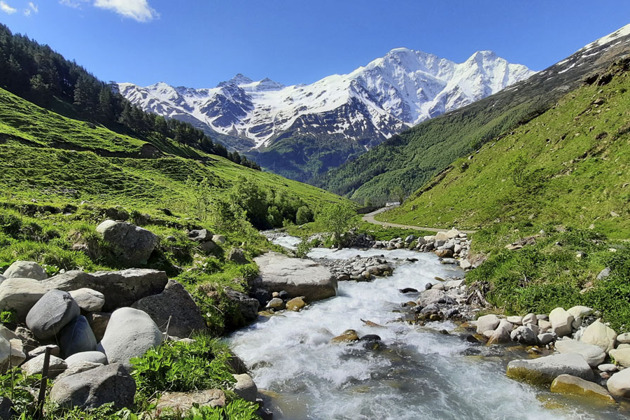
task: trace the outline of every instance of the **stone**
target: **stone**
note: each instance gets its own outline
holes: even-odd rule
[[[336,343],[340,343],[358,341],[359,339],[358,335],[356,331],[352,329],[351,329],[344,331],[341,335],[334,337],[331,341],[331,342]]]
[[[521,380],[535,384],[542,385],[549,385],[558,376],[562,374],[568,374],[588,380],[594,380],[594,374],[591,368],[581,355],[573,353],[568,354],[558,354],[542,357],[535,359],[520,359],[509,361],[507,368],[507,376],[514,379]]]
[[[507,343],[511,341],[510,333],[512,330],[513,326],[510,322],[506,321],[508,320],[502,319],[499,324],[490,337],[487,344],[490,345],[503,343]]]
[[[282,299],[278,297],[274,297],[267,303],[266,308],[268,309],[281,310],[285,308],[285,304],[283,300]]]
[[[0,324],[0,337],[4,338],[7,340],[15,339],[19,337],[12,331],[3,325]]]
[[[615,404],[615,400],[605,388],[594,383],[572,375],[563,374],[555,378],[551,385],[550,391],[579,398],[582,401],[598,404]]]
[[[575,306],[567,310],[568,313],[574,316],[574,320],[572,326],[574,330],[578,329],[582,324],[582,320],[593,313],[593,309],[585,306]]]
[[[608,379],[607,384],[608,391],[615,397],[626,398],[630,398],[630,369],[626,369],[614,374]]]
[[[4,373],[9,367],[11,356],[11,345],[10,341],[0,336],[0,372]]]
[[[60,331],[58,340],[61,351],[62,357],[66,358],[76,353],[92,351],[96,349],[97,343],[95,336],[86,318],[82,315],[77,317],[67,325]]]
[[[102,340],[97,346],[97,350],[105,353],[108,359],[109,363],[120,363],[128,365],[131,358],[136,357],[141,357],[148,350],[161,344],[163,340],[163,335],[155,323],[148,314],[140,310],[126,307],[118,309],[112,313],[109,323]]]
[[[147,230],[129,223],[110,220],[107,220],[97,226],[96,230],[109,245],[114,256],[121,262],[131,267],[133,267],[146,264],[149,258],[159,242],[158,236]]]
[[[11,349],[11,353],[9,363],[9,367],[15,367],[21,365],[25,361],[27,357],[24,350],[24,345],[20,339],[17,338],[9,340]]]
[[[50,348],[50,354],[53,356],[60,357],[61,353],[59,346],[55,345],[49,345],[40,346],[28,352],[28,357],[32,359],[40,355],[45,354],[46,348]]]
[[[562,308],[556,308],[550,312],[549,317],[551,324],[551,330],[559,337],[561,337],[572,334],[572,324],[574,320],[574,317]]]
[[[161,395],[155,406],[156,412],[163,412],[166,410],[171,410],[182,417],[186,413],[194,406],[224,407],[226,404],[226,397],[224,392],[218,389],[212,389],[189,392],[166,392]]]
[[[208,241],[212,240],[212,238],[213,234],[206,229],[199,229],[197,230],[192,230],[188,232],[188,238],[192,240],[192,241],[199,242],[199,243]]]
[[[27,261],[16,261],[8,267],[3,274],[6,279],[13,278],[26,278],[38,280],[43,280],[49,277],[48,276],[44,268],[35,262]]]
[[[610,351],[609,354],[615,361],[618,364],[625,367],[630,367],[630,348],[624,348],[622,349],[615,349]]]
[[[255,282],[255,286],[261,287],[272,292],[286,290],[290,296],[304,296],[307,301],[311,302],[335,296],[337,288],[337,281],[329,269],[311,260],[295,258],[290,258],[278,253],[268,253],[254,259],[260,270],[260,277]]]
[[[22,371],[28,376],[36,374],[43,374],[45,354],[41,354],[41,355],[29,360],[21,365]],[[58,357],[51,355],[49,361],[48,378],[55,378],[62,373],[67,369],[67,365],[65,361]]]
[[[602,269],[597,276],[597,280],[601,280],[605,279],[609,277],[611,272],[611,268],[609,267],[605,267],[607,268]]]
[[[89,313],[87,317],[88,321],[89,322],[96,339],[98,343],[102,340],[111,316],[111,313]]]
[[[174,280],[169,280],[163,292],[156,295],[144,297],[133,304],[132,308],[139,309],[147,313],[158,326],[162,332],[165,332],[168,325],[168,334],[178,337],[183,338],[191,336],[194,332],[205,331],[207,328],[206,323],[191,295],[188,292],[181,284]]]
[[[247,401],[252,402],[256,402],[257,394],[258,392],[257,387],[250,375],[246,373],[242,374],[235,374],[233,375],[236,380],[236,384],[234,386],[234,392],[241,398]]]
[[[613,373],[618,371],[619,370],[617,366],[614,364],[611,363],[607,364],[603,364],[598,366],[597,369],[603,372]]]
[[[228,299],[229,299],[236,304],[241,315],[246,324],[255,321],[258,316],[258,311],[260,306],[260,302],[256,298],[250,297],[243,293],[234,290],[228,287],[225,287],[224,291]]]
[[[449,249],[439,249],[435,251],[436,256],[437,256],[440,258],[452,258],[453,256],[453,250]]]
[[[617,342],[621,344],[630,344],[630,333],[624,333],[617,336]]]
[[[536,332],[532,327],[528,326],[521,326],[518,327],[510,333],[510,337],[512,341],[515,341],[521,344],[526,345],[538,345],[538,338]]]
[[[522,317],[520,316],[509,316],[505,319],[507,319],[507,321],[515,325],[523,325]]]
[[[522,324],[525,325],[529,324],[538,325],[538,320],[535,314],[531,313],[529,313],[523,317],[522,320]]]
[[[222,245],[226,243],[226,239],[224,235],[213,235],[212,237],[212,241],[218,244]]]
[[[98,363],[86,361],[81,361],[75,363],[67,368],[64,372],[59,375],[56,380],[60,380],[65,377],[73,375],[93,369],[104,365],[102,363]]]
[[[552,342],[556,339],[556,335],[553,333],[546,332],[548,333],[544,333],[538,334],[537,338],[540,345],[544,346],[551,343]]]
[[[111,402],[114,409],[120,409],[133,406],[136,387],[135,381],[123,365],[115,363],[94,368],[86,371],[62,378],[55,382],[50,393],[51,401],[63,407],[78,407],[82,409],[96,408]]]
[[[598,320],[596,320],[584,330],[580,341],[590,344],[593,344],[599,347],[606,352],[608,352],[615,348],[615,344],[617,336],[616,332]]]
[[[286,308],[291,311],[299,312],[301,310],[306,306],[306,302],[305,302],[303,297],[297,297],[290,300],[286,303]]]
[[[487,331],[496,329],[501,321],[499,317],[493,314],[488,314],[490,315],[485,315],[478,318],[476,322],[476,326],[477,326],[476,330],[478,334],[483,334]]]
[[[69,368],[76,364],[84,362],[88,362],[98,364],[108,364],[107,356],[103,353],[98,351],[86,351],[76,353],[70,356],[65,359],[66,363]]]
[[[80,313],[80,308],[68,292],[54,289],[48,292],[31,308],[26,317],[26,324],[33,333],[36,338],[40,340],[46,340],[55,337],[61,330],[65,326],[77,317]]]
[[[606,359],[606,354],[600,347],[571,339],[557,340],[554,347],[561,353],[575,353],[581,355],[584,359],[591,367],[595,367],[601,364]]]
[[[105,301],[105,297],[102,293],[92,289],[88,288],[80,288],[82,289],[73,290],[69,292],[70,294],[77,303],[82,311],[87,312],[97,312],[101,311],[104,305]]]
[[[104,294],[105,300],[102,311],[109,312],[120,307],[129,306],[144,297],[161,293],[167,284],[168,278],[165,272],[151,269],[139,269],[135,268],[118,271],[103,271],[92,273],[87,273],[80,271],[70,271],[53,277],[42,282],[51,289],[53,288],[68,291],[84,288],[89,288]],[[1,289],[4,284],[0,284]]]
[[[434,285],[429,289],[422,292],[416,301],[417,304],[424,307],[429,305],[436,304],[447,296],[444,290],[444,285],[441,283],[437,283],[439,284]]]
[[[34,279],[20,278],[8,278],[0,284],[0,311],[13,311],[18,321],[23,323],[29,311],[50,289],[40,281]]]
[[[545,333],[550,331],[552,327],[551,322],[547,321],[549,320],[539,319],[538,322],[539,329],[541,333]],[[552,332],[555,336],[556,334]]]

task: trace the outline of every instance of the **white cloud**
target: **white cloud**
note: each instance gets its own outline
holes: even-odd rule
[[[157,12],[150,7],[147,0],[94,0],[94,6],[96,7],[113,11],[125,17],[131,18],[140,22],[147,22],[159,16]]]
[[[38,13],[38,6],[32,2],[29,2],[28,5],[28,9],[27,7],[24,11],[24,15],[26,16],[29,16],[34,13]]]
[[[12,14],[18,11],[17,10],[17,9],[12,7],[8,4],[5,2],[0,0],[0,10],[8,14]]]
[[[91,0],[59,0],[59,3],[66,6],[79,9],[83,3],[89,2]]]

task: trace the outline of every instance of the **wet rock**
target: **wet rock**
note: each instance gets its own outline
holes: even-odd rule
[[[306,302],[304,301],[303,297],[297,297],[290,300],[286,303],[286,309],[297,312],[304,308],[306,306]]]
[[[267,303],[266,308],[268,309],[281,310],[285,308],[285,304],[283,300],[281,298],[277,297],[272,299]]]
[[[136,387],[135,381],[123,365],[116,363],[95,368],[63,378],[55,382],[50,393],[50,400],[64,407],[78,407],[84,409],[96,408],[110,402],[115,410],[133,406]]]
[[[53,289],[45,294],[30,310],[26,317],[26,323],[28,327],[39,340],[46,340],[52,338],[58,334],[64,326],[68,324],[80,314],[80,308],[69,293],[59,290]]]
[[[431,289],[423,291],[420,295],[416,301],[417,304],[424,307],[429,305],[436,304],[441,300],[439,299],[444,299],[446,295],[445,291],[438,288],[435,284]]]
[[[593,372],[591,368],[581,355],[573,353],[568,354],[559,354],[528,360],[522,359],[509,361],[507,369],[507,376],[511,378],[528,382],[535,384],[549,384],[558,376],[562,374],[568,374],[588,380],[593,380],[594,376]]]
[[[359,337],[356,331],[352,329],[351,329],[344,331],[341,335],[334,337],[330,342],[337,343],[352,342],[360,340],[359,339]]]
[[[567,395],[579,398],[582,401],[598,404],[615,404],[615,400],[606,389],[601,386],[594,383],[572,375],[563,374],[554,379],[551,385],[551,392]]]
[[[582,342],[598,346],[607,353],[614,348],[617,335],[615,331],[597,320],[586,328],[583,333],[581,339]]]
[[[402,288],[404,289],[399,289],[399,292],[403,294],[414,293],[418,293],[418,290],[413,288]]]
[[[162,332],[165,332],[168,325],[168,334],[181,338],[188,337],[195,332],[206,330],[206,323],[192,297],[188,292],[181,284],[174,280],[169,280],[164,289],[161,293],[143,298],[134,303],[131,307],[146,312],[158,326]],[[250,299],[245,295],[245,299]]]
[[[27,278],[37,280],[43,280],[49,277],[48,276],[44,268],[35,262],[27,261],[16,261],[8,267],[3,274],[6,279],[13,278]]]
[[[149,258],[159,242],[159,238],[151,232],[145,229],[126,222],[122,222],[110,220],[109,219],[97,226],[96,230],[102,237],[104,241],[110,245],[112,254],[120,261],[129,266],[134,267],[146,264]]]
[[[595,367],[602,363],[606,357],[606,353],[601,348],[597,346],[569,339],[557,340],[554,347],[561,353],[575,353],[581,355],[591,367]]]
[[[264,288],[271,291],[285,290],[292,296],[305,296],[306,300],[310,302],[327,298],[336,295],[337,283],[329,269],[310,260],[291,258],[275,253],[268,253],[255,259],[260,269],[260,278],[255,282],[255,286]]]
[[[254,402],[256,401],[257,394],[258,392],[257,387],[250,375],[245,373],[246,374],[237,374],[233,375],[236,380],[236,384],[234,386],[234,392],[241,398],[247,401]]]

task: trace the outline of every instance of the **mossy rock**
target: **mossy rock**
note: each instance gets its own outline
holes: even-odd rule
[[[592,382],[570,375],[563,374],[554,379],[551,385],[551,392],[565,395],[573,398],[580,399],[580,401],[587,402],[593,404],[603,405],[616,404],[615,400],[605,388]]]

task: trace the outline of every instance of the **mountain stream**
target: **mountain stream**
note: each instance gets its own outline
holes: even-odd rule
[[[463,339],[453,322],[430,323],[423,327],[401,322],[401,303],[412,300],[398,291],[409,287],[420,290],[437,276],[444,278],[463,276],[463,272],[453,266],[442,265],[433,254],[424,254],[406,250],[367,250],[347,249],[336,251],[318,248],[310,251],[309,258],[347,259],[356,256],[384,255],[387,260],[397,264],[393,276],[378,278],[370,282],[340,281],[336,297],[313,303],[300,312],[286,311],[268,318],[259,317],[258,322],[233,334],[228,341],[232,349],[249,366],[253,378],[265,399],[265,405],[274,412],[274,419],[559,419],[627,418],[616,411],[584,406],[579,403],[505,377],[505,368],[509,359],[527,357],[521,347],[503,347],[496,357],[468,356],[466,351],[475,346]],[[381,337],[383,345],[378,350],[366,349],[361,342],[355,344],[331,343],[331,339],[348,329],[355,329],[359,335],[376,334]],[[275,242],[295,247],[295,239],[278,237]],[[523,353],[506,358],[510,351]],[[417,262],[408,262],[406,258],[416,258]],[[378,324],[369,326],[363,320]]]

